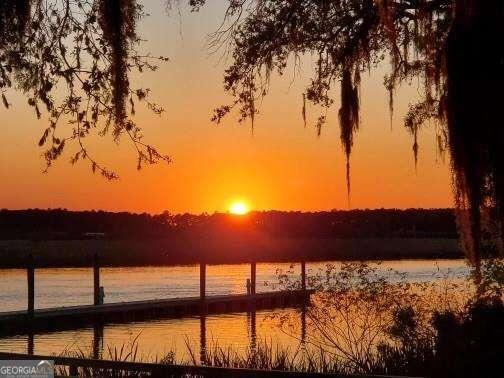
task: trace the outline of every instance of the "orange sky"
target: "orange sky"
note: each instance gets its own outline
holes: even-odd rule
[[[142,85],[152,88],[153,99],[164,106],[166,112],[159,117],[140,110],[134,118],[143,127],[146,140],[173,157],[173,165],[162,164],[137,171],[134,150],[125,142],[117,146],[110,140],[92,140],[90,146],[95,156],[120,173],[121,181],[110,183],[92,174],[87,164],[72,166],[68,163],[71,147],[47,175],[42,173],[43,163],[37,143],[42,131],[47,125],[47,116],[38,121],[22,96],[9,93],[9,100],[13,105],[10,110],[0,109],[3,136],[0,154],[0,208],[50,208],[124,210],[138,212],[210,212],[226,210],[234,199],[246,200],[252,209],[319,210],[348,207],[344,171],[345,163],[339,139],[337,120],[338,96],[335,90],[336,105],[328,115],[328,123],[318,139],[313,125],[319,113],[319,109],[308,107],[309,125],[304,129],[301,114],[301,93],[312,68],[308,58],[303,66],[301,74],[292,85],[292,75],[273,79],[271,92],[261,105],[253,136],[249,124],[238,124],[233,114],[218,126],[210,122],[212,109],[229,99],[222,90],[222,75],[226,64],[216,55],[208,55],[206,34],[216,29],[222,16],[222,1],[214,2],[200,13],[190,14],[183,9],[181,21],[176,15],[168,16],[160,2],[144,2],[151,16],[141,25],[141,35],[148,40],[143,49],[171,59],[156,72],[142,75]],[[352,157],[352,208],[406,207],[447,207],[452,205],[449,166],[437,157],[434,130],[425,127],[420,135],[420,159],[416,173],[411,150],[411,137],[401,124],[409,102],[414,102],[418,90],[416,84],[403,87],[397,92],[393,128],[389,125],[388,96],[382,84],[385,67],[381,67],[369,77],[364,77],[362,87],[362,122]]]

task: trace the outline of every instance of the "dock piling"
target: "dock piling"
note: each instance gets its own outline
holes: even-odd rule
[[[205,299],[206,289],[206,264],[204,263],[200,263],[200,299],[203,301]]]
[[[104,326],[103,322],[98,322],[93,325],[93,359],[97,359],[101,358],[103,349]]]
[[[306,263],[307,262],[303,261],[301,263],[301,282],[302,290],[305,291],[306,291]]]
[[[95,252],[93,261],[94,291],[94,304],[95,306],[101,304],[102,304],[102,302],[100,294],[100,273],[99,262],[98,253],[96,253]]]
[[[207,361],[207,351],[206,346],[207,348],[206,327],[206,316],[203,312],[200,315],[200,363],[204,365]]]
[[[250,294],[255,295],[256,293],[256,262],[251,262],[251,287]]]
[[[33,355],[34,353],[34,335],[33,331],[30,330],[29,334],[28,332],[27,349],[27,354],[29,355]]]
[[[257,335],[256,316],[256,312],[254,308],[253,310],[247,313],[247,320],[249,324],[249,332],[250,350],[255,353],[257,350]]]
[[[28,259],[27,276],[28,298],[28,314],[31,318],[34,314],[35,300],[35,275],[34,262],[33,255],[29,253]]]

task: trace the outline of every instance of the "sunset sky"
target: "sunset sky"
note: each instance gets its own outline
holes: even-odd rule
[[[304,128],[301,113],[303,89],[312,72],[309,58],[305,59],[300,73],[293,82],[292,69],[283,77],[273,77],[271,91],[260,106],[253,136],[249,122],[238,125],[236,114],[232,114],[219,126],[210,122],[213,108],[229,101],[222,88],[223,71],[228,63],[217,54],[209,54],[207,34],[217,29],[223,14],[223,0],[214,1],[199,13],[190,13],[182,6],[180,18],[176,12],[168,16],[162,1],[144,1],[149,16],[140,25],[140,35],[148,41],[140,49],[171,58],[156,72],[133,77],[133,83],[152,88],[152,98],[167,110],[163,115],[156,116],[144,110],[138,111],[134,119],[144,130],[145,139],[173,158],[172,165],[160,164],[137,171],[133,147],[125,140],[117,147],[110,138],[90,140],[89,147],[99,161],[120,173],[121,179],[117,182],[108,182],[91,172],[88,164],[83,163],[73,166],[68,163],[72,146],[47,174],[42,173],[44,165],[37,142],[47,123],[46,113],[39,122],[23,96],[10,92],[9,99],[13,106],[10,110],[0,109],[3,145],[0,154],[0,208],[51,208],[120,210],[157,213],[166,210],[175,213],[225,211],[235,200],[245,201],[251,209],[308,210],[348,209],[343,156],[336,117],[340,99],[335,88],[335,106],[329,111],[327,124],[318,139],[314,124],[321,109],[308,107],[308,126]],[[418,91],[416,82],[400,88],[396,94],[393,127],[389,124],[388,95],[382,83],[388,68],[384,65],[362,79],[362,124],[356,139],[351,163],[352,185],[350,208],[367,208],[450,207],[452,200],[448,159],[444,162],[437,154],[434,130],[427,127],[421,131],[419,162],[416,173],[411,149],[412,141],[402,122],[409,103],[414,101]]]

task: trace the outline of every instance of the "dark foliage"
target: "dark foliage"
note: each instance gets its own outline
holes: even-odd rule
[[[358,91],[361,73],[370,70],[388,57],[392,71],[385,78],[385,85],[390,93],[390,108],[392,112],[394,89],[401,83],[415,79],[420,83],[422,96],[418,103],[412,104],[404,122],[414,137],[413,150],[416,160],[419,149],[417,138],[419,128],[428,121],[436,127],[439,149],[450,151],[456,204],[459,209],[459,221],[465,249],[471,261],[477,265],[487,249],[482,247],[488,234],[497,240],[497,252],[502,254],[503,196],[502,148],[504,137],[500,108],[501,94],[504,81],[504,2],[497,0],[329,0],[325,1],[305,0],[286,1],[266,0],[229,1],[225,25],[214,35],[213,46],[228,45],[232,53],[232,62],[225,74],[225,89],[235,97],[234,102],[216,110],[214,118],[217,122],[234,107],[238,107],[241,118],[251,117],[259,111],[254,104],[268,93],[270,73],[275,72],[283,74],[291,62],[298,62],[303,54],[316,57],[314,76],[302,98],[328,109],[334,102],[329,92],[336,83],[341,84],[341,104],[339,115],[342,142],[347,161],[348,187],[350,178],[348,161],[358,125],[359,96]],[[319,130],[326,118],[323,114],[315,124]],[[197,10],[205,1],[190,2]],[[302,115],[306,121],[306,104]]]
[[[491,229],[502,244],[503,211],[502,202],[504,198],[503,153],[504,134],[500,109],[504,82],[504,2],[497,0],[480,1],[456,0],[455,19],[447,40],[446,59],[446,108],[444,109],[449,133],[449,143],[455,176],[456,197],[459,208],[466,213],[459,217],[466,232],[473,237],[466,240],[466,248],[474,262],[478,260],[480,254],[483,233],[482,224]]]
[[[440,378],[448,377],[453,378],[492,378],[501,376],[504,353],[504,346],[501,341],[504,336],[504,329],[502,322],[504,315],[504,306],[501,298],[492,297],[468,305],[466,310],[461,314],[451,311],[434,314],[432,321],[435,333],[434,339],[423,337],[420,329],[415,322],[415,313],[411,311],[405,311],[396,315],[393,336],[399,340],[398,346],[382,345],[379,349],[379,366],[373,367],[374,371],[388,374],[419,375]]]
[[[452,163],[454,188],[460,228],[468,256],[475,265],[485,253],[488,235],[495,239],[493,251],[502,254],[503,214],[502,146],[504,139],[500,109],[501,93],[504,82],[504,3],[499,0],[300,0],[288,1],[266,0],[229,1],[223,25],[213,36],[212,47],[227,46],[231,50],[232,63],[225,73],[225,89],[236,97],[232,104],[216,109],[213,119],[217,122],[234,108],[238,108],[240,119],[253,118],[259,112],[255,102],[267,94],[271,72],[284,73],[291,61],[297,62],[302,55],[311,54],[316,58],[314,77],[303,95],[305,100],[328,109],[334,103],[330,92],[335,83],[341,84],[340,128],[347,165],[348,189],[350,178],[349,158],[359,122],[359,85],[361,75],[389,57],[391,72],[385,79],[385,86],[390,92],[390,107],[392,111],[394,90],[400,83],[418,79],[424,96],[411,106],[404,123],[414,136],[413,149],[416,160],[419,149],[417,138],[419,128],[429,120],[436,126],[439,148],[449,150]],[[114,141],[126,134],[137,149],[139,165],[170,159],[142,141],[141,131],[128,116],[126,104],[129,99],[134,114],[134,99],[144,100],[149,90],[129,88],[129,70],[155,69],[150,57],[137,54],[136,21],[143,16],[141,6],[134,0],[56,1],[39,0],[9,1],[0,2],[0,88],[5,108],[10,106],[5,90],[16,87],[27,94],[29,103],[40,118],[43,105],[50,117],[50,126],[44,131],[39,144],[47,147],[44,155],[48,166],[61,155],[68,141],[76,141],[79,148],[70,161],[89,160],[91,167],[110,179],[118,178],[116,174],[99,165],[84,146],[84,138],[100,125],[102,134],[106,134],[112,122]],[[73,126],[71,132],[63,135],[57,133],[57,125],[66,117]],[[58,86],[66,88],[64,100],[56,101],[53,90]],[[189,5],[196,11],[205,4],[205,0],[188,0]],[[323,113],[316,123],[319,132],[327,117]],[[146,103],[156,114],[163,110],[152,103]],[[306,105],[302,116],[306,120]]]
[[[102,264],[115,266],[189,264],[199,263],[203,260],[209,263],[231,263],[248,262],[252,259],[260,261],[339,260],[363,260],[417,258],[461,258],[462,254],[457,246],[455,224],[453,210],[446,209],[432,210],[386,210],[338,211],[311,213],[270,211],[251,213],[244,217],[218,213],[212,215],[172,214],[164,213],[159,215],[97,212],[72,212],[64,210],[52,210],[0,211],[0,267],[19,267],[25,265],[28,251],[32,251],[39,266],[85,266],[91,264],[94,252],[100,251]]]
[[[104,136],[110,132],[116,143],[122,135],[127,137],[136,149],[138,166],[171,160],[143,141],[141,130],[128,115],[134,114],[135,102],[145,102],[146,106],[156,114],[160,114],[164,109],[147,100],[149,92],[147,88],[131,89],[128,77],[131,70],[143,71],[156,69],[155,61],[165,61],[166,58],[140,54],[137,50],[139,39],[136,33],[136,22],[144,16],[141,6],[134,1],[120,0],[115,1],[103,0],[56,0],[7,0],[0,2],[0,90],[4,106],[10,109],[9,92],[17,90],[25,94],[37,117],[48,116],[50,124],[42,133],[38,146],[45,147],[44,156],[48,169],[71,144],[73,150],[70,162],[74,164],[82,159],[88,161],[93,172],[97,171],[108,179],[118,179],[117,174],[101,165],[87,148],[86,137],[96,134]],[[127,111],[127,102],[132,109]]]
[[[158,215],[123,213],[114,213],[99,211],[76,212],[64,210],[0,210],[0,239],[8,240],[19,239],[37,239],[41,240],[60,239],[76,239],[84,237],[90,233],[104,233],[107,238],[132,238],[161,237],[181,235],[227,233],[263,233],[274,237],[356,238],[375,237],[379,238],[394,237],[443,238],[456,238],[456,232],[453,211],[449,209],[423,210],[382,210],[367,210],[316,212],[312,213],[272,211],[254,212],[242,218],[222,213],[196,215],[163,213]]]

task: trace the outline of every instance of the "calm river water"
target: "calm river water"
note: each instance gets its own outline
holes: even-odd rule
[[[278,328],[277,321],[271,318],[272,311],[259,311],[255,314],[241,313],[172,319],[152,320],[127,324],[107,324],[100,332],[100,340],[96,341],[97,330],[92,328],[36,334],[33,338],[33,353],[44,354],[58,354],[68,351],[80,350],[89,353],[98,346],[104,357],[108,356],[108,349],[130,344],[138,336],[139,356],[147,360],[158,358],[173,350],[180,359],[189,359],[187,343],[192,350],[199,353],[202,342],[209,348],[215,343],[224,348],[230,347],[238,351],[252,347],[259,339],[296,348],[299,337],[293,334],[287,334]],[[199,296],[199,266],[177,266],[172,267],[106,268],[101,270],[101,278],[105,291],[106,303],[148,299]],[[92,269],[41,269],[36,271],[36,309],[92,303]],[[469,271],[463,260],[402,260],[385,262],[380,265],[384,273],[390,268],[406,273],[407,279],[413,282],[438,280],[448,276],[458,278],[467,276]],[[250,272],[249,264],[234,265],[207,266],[207,295],[246,293],[245,284]],[[20,310],[26,308],[26,272],[22,270],[0,270],[0,311]],[[273,263],[257,264],[257,292],[275,290],[278,269],[292,272],[293,277],[300,274],[300,267],[296,265]],[[7,351],[25,353],[28,347],[28,335],[0,338],[0,351]],[[307,274],[312,273],[324,268],[327,262],[307,263]],[[297,316],[295,309],[283,309],[274,312]],[[388,276],[392,281],[395,276]]]

